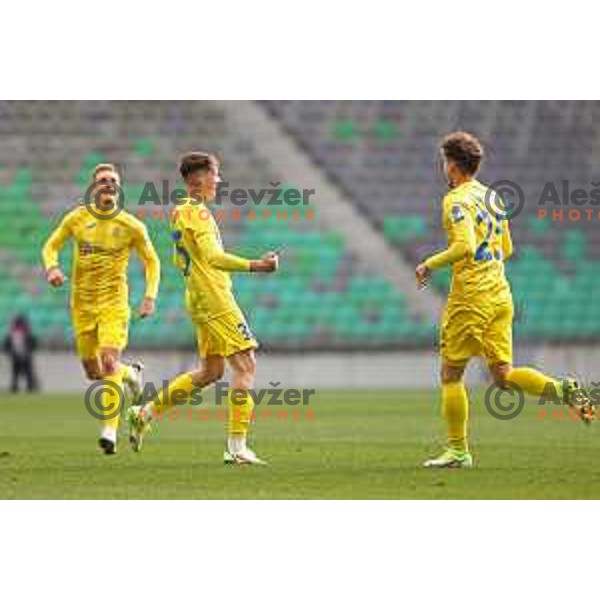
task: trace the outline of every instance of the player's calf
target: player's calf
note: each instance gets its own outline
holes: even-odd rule
[[[96,381],[102,379],[102,371],[100,363],[98,357],[92,358],[86,358],[82,359],[82,366],[87,379],[90,381]]]
[[[103,376],[112,376],[117,374],[120,368],[120,352],[118,349],[106,348],[100,351],[100,363]]]

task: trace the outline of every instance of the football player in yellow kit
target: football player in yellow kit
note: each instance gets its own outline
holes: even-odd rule
[[[508,219],[500,209],[502,202],[493,191],[475,179],[483,157],[483,149],[476,137],[464,132],[455,132],[444,138],[440,147],[446,177],[450,190],[443,200],[442,221],[448,236],[448,249],[428,258],[416,268],[417,285],[421,288],[425,286],[432,271],[452,264],[452,282],[441,324],[440,349],[441,353],[442,413],[448,428],[448,447],[442,455],[423,464],[427,467],[470,467],[473,463],[467,440],[468,400],[463,380],[463,374],[469,360],[476,356],[483,356],[496,383],[503,388],[515,383],[524,392],[540,397],[549,385],[555,387],[558,397],[569,403],[578,384],[569,379],[566,385],[531,368],[512,366],[512,333],[513,305],[511,292],[504,270],[504,261],[510,258],[513,250]],[[589,402],[575,406],[584,421],[589,423],[593,415]]]
[[[186,184],[188,196],[173,212],[171,219],[176,264],[181,271],[186,283],[186,306],[196,330],[198,350],[203,363],[197,370],[179,375],[169,385],[166,393],[162,392],[152,401],[140,406],[133,406],[127,411],[130,425],[130,441],[134,450],[139,450],[155,414],[165,410],[181,399],[181,390],[189,397],[192,390],[204,388],[222,378],[226,360],[232,371],[232,380],[228,398],[227,440],[224,461],[229,464],[259,464],[263,463],[247,445],[246,440],[254,404],[250,391],[254,384],[256,368],[255,349],[257,344],[233,295],[230,272],[272,272],[277,270],[279,258],[275,252],[269,252],[260,260],[250,260],[224,252],[217,223],[206,204],[215,199],[219,181],[219,163],[213,155],[200,152],[191,152],[181,157],[180,172]]]
[[[92,183],[86,201],[92,191],[96,205],[80,206],[68,213],[44,245],[42,256],[48,283],[55,288],[64,285],[65,277],[59,265],[59,252],[68,239],[74,239],[71,296],[71,305],[77,353],[81,359],[84,371],[90,380],[110,382],[101,390],[102,424],[99,446],[107,455],[116,453],[117,431],[121,407],[123,384],[129,388],[134,395],[140,391],[141,365],[126,365],[121,363],[121,353],[127,344],[130,313],[128,301],[127,268],[131,251],[136,250],[145,266],[146,287],[144,299],[139,310],[139,316],[144,318],[154,313],[160,275],[159,260],[143,224],[129,213],[117,210],[120,175],[113,164],[98,164],[94,170]]]

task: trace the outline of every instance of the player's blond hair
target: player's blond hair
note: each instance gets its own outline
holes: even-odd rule
[[[95,166],[92,175],[93,180],[99,172],[104,171],[110,171],[116,174],[121,177],[120,173],[116,165],[112,163],[100,163]]]

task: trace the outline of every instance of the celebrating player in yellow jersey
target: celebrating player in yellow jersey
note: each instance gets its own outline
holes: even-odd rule
[[[219,380],[223,375],[226,358],[233,373],[228,399],[227,445],[224,458],[226,463],[239,464],[259,464],[264,463],[245,445],[254,403],[249,392],[254,385],[256,366],[254,351],[257,344],[233,295],[229,272],[272,272],[278,268],[278,255],[272,251],[259,260],[249,260],[224,252],[217,223],[205,204],[215,199],[219,178],[219,163],[213,155],[199,152],[192,152],[183,156],[180,163],[180,172],[186,184],[188,196],[184,204],[176,208],[172,217],[176,264],[180,269],[186,282],[186,305],[197,334],[198,348],[202,363],[198,370],[180,375],[171,382],[166,393],[160,393],[155,400],[144,405],[131,407],[128,412],[131,445],[138,451],[154,415],[172,406],[175,400],[179,401],[182,389],[188,397],[193,389],[201,389]]]
[[[504,261],[511,257],[513,249],[507,216],[500,208],[503,204],[493,191],[475,179],[483,157],[483,149],[476,137],[464,132],[455,132],[442,139],[441,150],[445,174],[450,190],[443,200],[442,220],[448,236],[448,249],[428,258],[416,268],[417,285],[421,288],[425,286],[432,271],[452,264],[452,283],[442,320],[440,346],[441,353],[442,411],[448,427],[448,449],[439,457],[425,462],[425,467],[470,467],[473,463],[467,441],[468,399],[462,379],[468,361],[474,356],[483,356],[496,383],[503,388],[515,383],[524,392],[541,397],[549,384],[555,387],[558,396],[569,401],[570,393],[578,384],[569,380],[566,386],[532,368],[512,367],[512,333],[513,305],[511,292],[504,270]],[[592,418],[589,404],[577,407],[586,423]]]
[[[123,384],[130,388],[134,394],[139,391],[141,366],[120,364],[121,353],[127,343],[130,312],[128,300],[127,270],[131,250],[135,249],[144,263],[146,282],[145,296],[139,311],[141,318],[151,315],[154,311],[160,275],[160,264],[144,225],[134,217],[124,211],[116,212],[117,188],[120,184],[120,178],[115,166],[111,164],[98,164],[94,170],[92,187],[95,198],[95,207],[81,206],[68,213],[43,247],[43,260],[48,283],[56,288],[63,285],[66,279],[59,265],[59,252],[69,237],[75,241],[72,273],[71,304],[77,352],[81,359],[85,373],[90,380],[103,380],[111,383],[102,390],[103,422],[99,445],[106,454],[114,454],[116,450],[117,432]],[[115,386],[118,386],[120,399],[116,400]]]

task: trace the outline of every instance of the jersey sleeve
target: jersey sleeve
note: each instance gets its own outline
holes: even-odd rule
[[[145,297],[153,299],[156,299],[160,280],[160,261],[148,234],[147,229],[143,223],[135,223],[132,244],[144,264],[146,286]]]
[[[447,249],[428,258],[425,262],[426,266],[431,269],[438,269],[475,253],[476,241],[473,220],[466,204],[460,197],[451,193],[444,198],[442,220],[443,226],[448,233],[448,237],[451,242]]]
[[[508,260],[512,256],[513,252],[513,244],[509,226],[509,221],[508,219],[503,222],[502,243],[502,252],[503,260]]]
[[[178,231],[188,230],[193,236],[199,256],[213,267],[222,271],[237,272],[250,271],[250,260],[225,252],[217,240],[210,215],[208,209],[203,209],[206,213],[206,218],[202,215],[202,210],[195,212],[184,207],[176,211],[179,213],[173,227]]]
[[[250,271],[250,260],[225,252],[217,241],[216,236],[211,232],[194,230],[194,238],[198,250],[203,259],[207,261],[213,267],[223,271],[236,272]]]
[[[74,213],[70,211],[62,220],[58,226],[51,234],[45,243],[42,250],[42,259],[43,265],[46,271],[59,265],[59,254],[66,241],[73,235],[72,227],[74,219]]]

